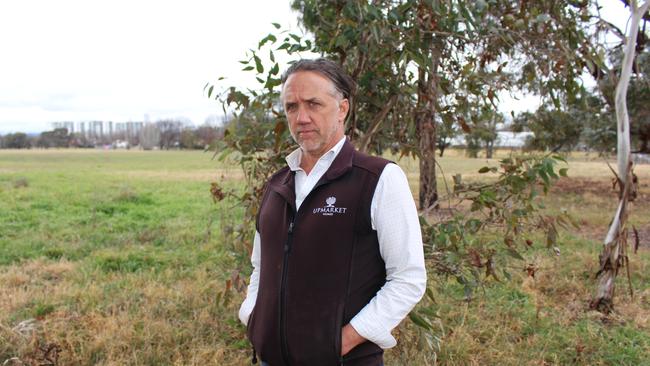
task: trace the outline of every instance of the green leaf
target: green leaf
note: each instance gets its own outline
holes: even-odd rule
[[[280,29],[281,25],[280,27],[280,24],[273,22],[274,23],[270,23],[277,29]]]
[[[478,172],[479,173],[481,174],[486,173],[490,171],[490,168],[486,166],[481,168],[480,168]]]
[[[274,65],[269,72],[273,75],[277,75],[279,71],[279,66],[277,63],[275,64]]]
[[[552,158],[563,162],[566,163],[567,163],[567,160],[563,157],[559,155],[553,155]]]
[[[214,84],[213,86],[209,86],[211,87],[208,89],[208,98],[210,98],[214,88]]]
[[[270,89],[271,89],[281,84],[281,80],[278,78],[268,78],[266,82],[264,87]]]
[[[249,71],[254,69],[256,67],[250,66],[248,66],[244,68],[243,67],[242,71]]]
[[[274,43],[278,40],[277,39],[273,34],[268,34],[267,36],[260,41],[258,45],[258,49],[259,49],[265,44],[268,42]]]
[[[275,62],[275,58],[274,54],[272,50],[270,50],[269,57],[271,61],[271,62]]]
[[[410,312],[412,313],[409,313],[409,317],[412,322],[418,326],[425,329],[429,330],[432,328],[431,327],[428,322],[414,312]]]
[[[568,168],[561,168],[559,171],[560,176],[565,177],[567,177],[567,174]]]
[[[289,36],[295,40],[295,41],[299,43],[301,42],[301,38],[298,36],[294,34],[289,34]]]
[[[261,59],[256,55],[254,55],[254,59],[256,67],[258,73],[260,73],[260,74],[264,72],[264,69],[262,65]]]

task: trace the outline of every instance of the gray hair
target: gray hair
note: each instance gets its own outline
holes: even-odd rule
[[[281,76],[281,83],[284,85],[290,75],[300,71],[310,71],[317,72],[331,81],[338,92],[346,99],[350,99],[354,91],[355,85],[354,81],[344,70],[340,65],[326,58],[321,58],[317,59],[302,59],[292,64]]]

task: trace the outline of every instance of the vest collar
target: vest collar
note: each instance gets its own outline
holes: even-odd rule
[[[354,151],[354,147],[350,141],[346,137],[346,140],[343,145],[339,153],[328,170],[323,176],[321,180],[324,178],[329,181],[334,180],[342,175],[352,168],[353,162]]]
[[[353,167],[354,147],[350,141],[346,139],[339,153],[329,168],[316,184],[313,189],[315,189],[319,186],[334,180],[346,173]],[[295,212],[296,211],[295,200],[295,172],[290,169],[286,168],[284,175],[279,181],[279,184],[272,184],[270,185],[273,190],[279,194],[288,202]]]

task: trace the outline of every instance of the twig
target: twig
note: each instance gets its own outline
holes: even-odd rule
[[[448,209],[451,210],[451,194],[447,181],[444,171],[442,167],[438,161],[438,159],[435,159],[434,161],[435,163],[439,168],[442,175],[444,184],[445,184],[445,188],[448,198]]]

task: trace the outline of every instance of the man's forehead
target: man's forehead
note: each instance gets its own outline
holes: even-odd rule
[[[338,94],[335,85],[331,80],[317,72],[311,71],[299,71],[290,75],[282,86],[282,92],[281,92],[283,99],[292,99],[299,98],[304,100],[315,99],[325,95],[334,96]]]

